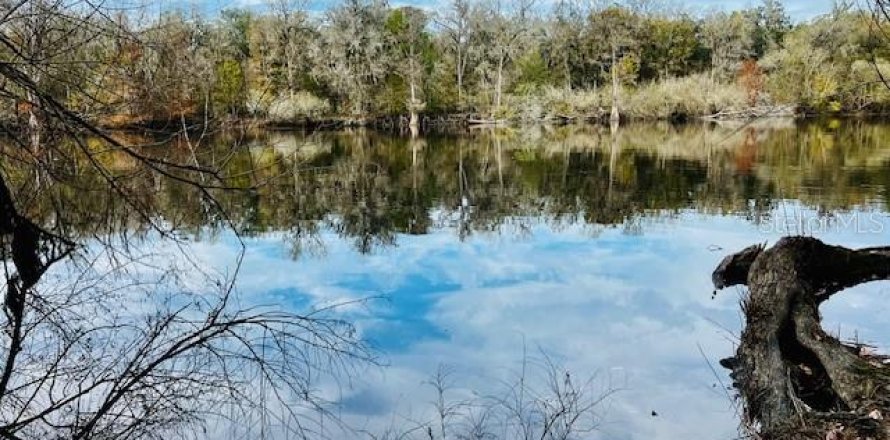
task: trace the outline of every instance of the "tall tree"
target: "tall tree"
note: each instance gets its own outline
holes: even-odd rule
[[[218,113],[223,114],[237,115],[244,110],[247,99],[250,78],[248,78],[248,64],[251,58],[251,50],[250,39],[252,22],[254,18],[252,13],[245,9],[226,9],[221,12],[221,16],[216,31],[214,46],[217,51],[217,59],[215,69],[216,82],[214,90],[214,99]]]
[[[348,0],[343,4],[327,12],[324,24],[321,29],[321,38],[313,48],[313,55],[316,77],[328,82],[340,97],[348,106],[353,116],[363,116],[370,107],[371,88],[382,80],[386,75],[388,66],[386,40],[384,25],[387,17],[387,6],[383,0]]]
[[[754,38],[755,34],[755,23],[751,19],[750,14],[739,11],[735,11],[729,14],[721,13],[713,14],[705,18],[702,27],[702,37],[710,52],[711,70],[713,75],[722,79],[728,79],[735,75],[742,61],[756,55]]]
[[[639,37],[642,23],[640,15],[628,8],[617,6],[609,6],[604,9],[596,10],[590,13],[588,20],[589,32],[586,48],[592,59],[597,60],[603,70],[608,71],[611,80],[612,102],[610,120],[614,123],[620,121],[621,105],[621,86],[622,80],[637,75],[634,71],[639,59],[640,41]]]
[[[752,11],[756,25],[753,49],[757,57],[761,57],[769,50],[774,49],[780,46],[785,35],[792,28],[790,18],[785,10],[783,3],[779,0],[763,0],[762,4]]]
[[[488,5],[475,23],[478,33],[486,35],[485,50],[486,65],[481,70],[486,70],[494,84],[494,97],[490,112],[490,116],[495,119],[502,110],[503,96],[508,68],[528,43],[527,38],[532,30],[532,19],[530,14],[537,0],[519,0],[505,4],[500,0],[495,0]]]
[[[428,21],[426,14],[422,10],[412,7],[403,7],[391,11],[385,25],[392,52],[393,71],[403,79],[408,84],[409,94],[406,104],[409,114],[409,126],[415,130],[419,125],[419,112],[425,108],[425,103],[421,100],[420,95],[424,80],[431,69],[433,48],[431,38],[426,29]]]
[[[584,58],[582,51],[582,42],[584,27],[584,12],[580,4],[574,0],[559,0],[554,7],[553,14],[545,28],[545,34],[542,44],[544,55],[547,60],[549,68],[554,71],[554,76],[560,78],[565,88],[570,89],[577,85],[585,85],[586,73]]]
[[[454,71],[457,83],[458,99],[458,106],[462,109],[464,105],[465,83],[465,77],[471,56],[471,50],[475,37],[475,29],[472,25],[472,21],[477,8],[476,4],[468,0],[450,0],[443,14],[439,15],[436,19],[437,24],[441,27],[448,43],[448,48],[454,56]]]
[[[641,60],[641,75],[648,79],[657,78],[665,79],[669,77],[687,75],[699,68],[703,57],[704,48],[698,38],[698,26],[691,18],[685,17],[670,18],[662,17],[655,17],[647,20],[645,26],[643,46]]]
[[[270,0],[270,8],[274,17],[273,24],[277,65],[276,69],[283,78],[283,88],[291,94],[302,87],[301,79],[306,77],[305,73],[310,69],[310,61],[308,55],[311,42],[314,37],[315,30],[307,12],[307,0]]]

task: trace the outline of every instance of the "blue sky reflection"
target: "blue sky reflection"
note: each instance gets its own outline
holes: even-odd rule
[[[802,218],[805,224],[818,225],[816,213],[791,203],[774,215],[793,213],[794,219],[757,225],[740,218],[687,213],[642,224],[641,233],[631,234],[625,229],[572,225],[553,228],[538,219],[523,233],[512,231],[477,235],[460,243],[454,230],[444,229],[422,236],[398,236],[398,246],[381,249],[371,255],[361,255],[331,234],[325,234],[326,256],[295,261],[283,257],[281,237],[271,236],[250,240],[240,284],[246,302],[301,308],[308,304],[325,304],[379,295],[387,298],[345,312],[385,355],[389,367],[374,370],[339,390],[344,418],[351,423],[379,433],[397,417],[419,417],[431,410],[432,390],[423,384],[442,364],[452,368],[457,386],[482,393],[518,363],[525,345],[529,350],[543,348],[575,372],[596,373],[622,390],[611,399],[603,427],[594,437],[616,439],[734,438],[738,420],[721,382],[730,383],[722,370],[715,377],[701,351],[712,364],[734,350],[732,339],[742,326],[738,303],[741,290],[730,289],[711,299],[710,272],[724,255],[756,242],[774,241]],[[826,329],[840,328],[842,335],[887,345],[887,325],[879,318],[890,309],[888,285],[878,283],[848,291],[826,306]],[[865,211],[856,214],[869,222],[825,224],[820,230],[806,231],[829,242],[864,247],[885,239],[890,220],[886,214]],[[215,243],[196,243],[196,251],[213,262],[233,253],[225,239]]]

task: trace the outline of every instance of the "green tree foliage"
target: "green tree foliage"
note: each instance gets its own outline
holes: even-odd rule
[[[796,27],[785,36],[783,47],[765,54],[763,64],[767,71],[767,90],[776,101],[795,103],[813,111],[825,112],[854,111],[878,111],[889,105],[883,94],[878,92],[876,86],[880,80],[877,72],[886,68],[886,62],[873,58],[877,52],[873,38],[869,29],[871,17],[857,11],[836,11],[835,13]]]
[[[535,91],[553,82],[551,76],[551,71],[540,51],[534,50],[527,52],[516,60],[517,77],[515,87],[515,91],[521,94],[527,94]]]
[[[688,17],[682,17],[675,19],[660,17],[656,17],[647,21],[645,25],[645,38],[643,45],[641,57],[642,61],[641,74],[645,79],[652,79],[682,76],[706,69],[706,49],[699,37],[699,26],[694,20]]]
[[[763,0],[762,4],[751,12],[756,27],[754,33],[753,49],[756,56],[761,57],[768,51],[774,49],[782,44],[784,37],[791,28],[791,23],[782,3],[778,0]]]
[[[241,9],[226,9],[221,12],[220,25],[220,44],[219,48],[223,56],[230,57],[239,61],[247,60],[251,56],[250,45],[250,32],[252,19],[252,15],[249,11]]]
[[[216,66],[216,83],[213,92],[213,103],[218,113],[223,114],[227,113],[234,115],[238,114],[243,108],[245,97],[245,82],[244,73],[241,65],[236,59],[226,59],[218,62]]]
[[[405,7],[393,10],[389,15],[384,25],[388,48],[388,57],[392,64],[391,72],[398,77],[405,86],[402,91],[404,95],[402,101],[404,105],[395,109],[399,112],[407,111],[412,116],[412,124],[416,126],[418,113],[424,110],[426,104],[423,98],[426,80],[431,74],[436,58],[436,54],[430,34],[426,30],[428,22],[426,14],[417,8]],[[391,85],[391,81],[387,81],[387,85]]]
[[[618,122],[623,111],[623,100],[621,92],[621,84],[636,84],[640,70],[641,46],[643,26],[642,16],[630,9],[617,6],[610,6],[602,10],[591,13],[588,20],[590,32],[586,47],[589,56],[599,64],[603,76],[611,78],[610,120],[614,123]]]
[[[592,66],[586,58],[584,51],[584,39],[586,35],[585,17],[584,12],[574,0],[559,0],[555,6],[553,17],[544,28],[544,36],[540,44],[542,56],[546,62],[551,78],[555,84],[564,86],[569,89],[577,87],[589,87],[596,76],[596,71],[591,70]]]
[[[587,24],[588,32],[585,42],[585,52],[588,58],[599,66],[602,82],[608,82],[610,73],[614,66],[618,66],[624,59],[640,59],[643,25],[642,17],[626,7],[610,6],[602,10],[595,11],[589,15]],[[636,77],[623,77],[623,81],[634,82]],[[626,73],[635,73],[626,69]]]
[[[192,12],[168,12],[149,23],[134,23],[123,13],[116,22],[123,31],[110,38],[98,30],[46,16],[44,22],[11,25],[7,32],[14,41],[65,39],[64,34],[84,43],[64,50],[20,55],[46,61],[33,76],[46,90],[78,111],[109,123],[247,116],[285,121],[331,118],[366,119],[380,116],[434,114],[461,112],[483,117],[512,117],[536,107],[534,114],[602,117],[614,102],[622,116],[697,111],[713,106],[691,103],[669,111],[660,103],[642,103],[643,96],[662,96],[679,85],[700,84],[722,97],[735,97],[748,79],[743,78],[745,63],[755,60],[758,68],[756,99],[744,99],[735,106],[782,104],[819,112],[879,112],[890,108],[881,78],[890,57],[888,41],[871,31],[874,18],[867,13],[839,5],[831,14],[793,25],[780,0],[767,0],[747,9],[714,13],[701,17],[659,7],[659,3],[625,0],[616,2],[557,0],[546,14],[546,4],[527,1],[450,0],[438,11],[392,6],[385,0],[342,0],[320,15],[309,14],[305,0],[268,0],[267,7],[255,10],[227,9],[211,20]],[[89,60],[105,67],[85,82],[70,60]],[[6,119],[22,118],[21,110],[0,113]],[[70,93],[73,82],[86,93]],[[33,6],[51,8],[49,3],[36,1]]]
[[[504,94],[511,80],[515,78],[515,60],[533,44],[532,21],[531,15],[534,0],[518,0],[514,2],[494,2],[481,10],[474,24],[477,28],[476,34],[480,36],[479,42],[481,48],[479,61],[476,67],[476,72],[479,76],[479,95],[486,99],[478,103],[482,109],[487,107],[489,115],[495,118],[506,115]]]

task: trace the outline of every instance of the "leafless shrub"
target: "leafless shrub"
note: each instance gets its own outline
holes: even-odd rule
[[[182,186],[202,201],[202,214],[238,232],[216,198],[221,192],[251,189],[231,186],[220,170],[228,157],[200,158],[189,140],[190,157],[133,143],[96,127],[82,112],[58,101],[54,87],[67,83],[68,96],[98,104],[114,102],[112,97],[96,95],[96,79],[102,76],[90,64],[73,59],[97,35],[111,35],[123,42],[135,36],[126,32],[102,5],[58,0],[7,2],[0,6],[0,44],[11,58],[0,65],[0,102],[20,104],[25,120],[20,126],[2,125],[12,146],[3,148],[0,164],[0,252],[5,282],[2,289],[4,314],[0,318],[0,438],[132,439],[195,436],[227,419],[250,435],[265,435],[273,429],[298,438],[320,438],[335,421],[318,381],[321,377],[342,378],[373,358],[350,323],[334,317],[335,305],[298,314],[242,303],[234,287],[244,250],[229,274],[211,274],[190,257],[174,225],[152,213],[149,199],[141,195],[157,182]],[[84,207],[63,204],[63,192],[81,193]],[[171,251],[157,254],[140,250],[143,244],[164,243]],[[81,215],[96,227],[79,229],[73,225],[82,221]]]
[[[497,381],[500,388],[484,395],[474,391],[464,398],[457,397],[466,392],[460,392],[455,383],[453,371],[444,366],[439,368],[426,384],[433,389],[435,398],[432,402],[432,416],[426,421],[414,422],[411,430],[392,431],[387,438],[437,440],[492,440],[505,439],[542,440],[569,440],[583,437],[599,428],[606,402],[618,390],[609,384],[600,381],[596,375],[577,378],[541,349],[539,358],[523,357],[519,371],[511,373],[509,379]]]

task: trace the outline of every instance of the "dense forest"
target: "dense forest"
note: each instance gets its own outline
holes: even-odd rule
[[[194,10],[171,10],[149,18],[144,10],[120,10],[112,21],[68,9],[56,15],[54,2],[28,2],[28,8],[42,13],[9,24],[20,29],[11,36],[25,52],[3,53],[10,62],[29,61],[42,70],[29,75],[65,105],[107,126],[156,122],[256,120],[284,124],[320,121],[360,122],[397,116],[402,124],[460,116],[485,120],[602,119],[675,119],[706,115],[729,117],[773,113],[880,113],[888,108],[890,93],[882,80],[890,71],[890,48],[874,26],[872,12],[838,4],[831,13],[794,25],[779,0],[766,0],[751,9],[696,15],[649,1],[613,3],[560,0],[549,6],[530,0],[511,2],[452,0],[435,12],[377,0],[345,0],[320,13],[301,0],[272,0],[253,9],[227,9],[210,18]],[[7,118],[27,117],[32,103],[19,102],[2,110]]]

